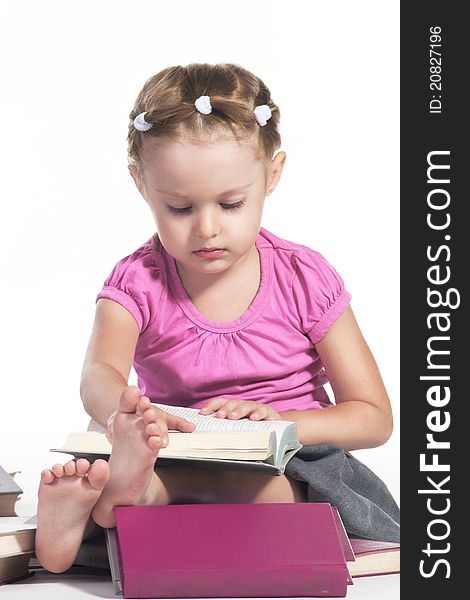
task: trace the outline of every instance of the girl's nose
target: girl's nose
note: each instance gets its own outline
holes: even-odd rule
[[[199,211],[199,214],[197,218],[194,226],[196,235],[204,239],[210,239],[219,235],[220,231],[220,228],[217,216],[216,217],[215,211],[209,209]]]

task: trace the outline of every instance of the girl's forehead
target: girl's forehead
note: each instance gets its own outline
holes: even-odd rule
[[[250,171],[260,168],[261,164],[259,149],[253,141],[245,139],[237,139],[232,136],[224,135],[217,136],[192,138],[187,137],[177,140],[162,139],[150,140],[142,155],[142,164],[144,172],[147,171],[171,173],[179,173],[189,171],[220,168],[226,171]]]
[[[167,190],[173,189],[176,183],[179,190],[184,194],[186,189],[202,189],[209,188],[223,191],[230,188],[235,188],[243,183],[251,183],[265,177],[266,164],[256,156],[256,147],[244,140],[237,140],[233,138],[220,136],[216,138],[206,139],[158,140],[144,153],[142,163],[144,180],[150,189]]]
[[[236,138],[233,134],[227,133],[210,134],[212,135],[196,136],[183,136],[177,139],[159,138],[149,141],[144,150],[144,154],[149,158],[157,155],[160,157],[167,155],[199,153],[203,151],[210,153],[212,151],[220,153],[225,152],[242,156],[252,155],[257,153],[258,147],[255,140],[245,137]]]

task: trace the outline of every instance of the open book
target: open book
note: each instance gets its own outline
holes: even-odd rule
[[[13,478],[14,474],[7,473],[0,465],[0,517],[15,516],[15,504],[17,501],[19,496],[22,492],[21,488],[16,483]]]
[[[237,420],[219,419],[214,415],[201,415],[197,409],[156,404],[153,405],[167,412],[184,418],[196,424],[196,429],[190,433],[169,430],[169,445],[159,451],[157,464],[167,465],[176,461],[198,461],[205,467],[218,467],[268,470],[278,474],[283,474],[288,461],[303,445],[299,443],[296,423],[287,421],[252,421],[247,418]],[[94,458],[106,458],[111,453],[111,446],[100,426],[96,427],[91,426],[95,431],[70,433],[62,447],[50,449],[54,451],[71,454],[77,457]]]

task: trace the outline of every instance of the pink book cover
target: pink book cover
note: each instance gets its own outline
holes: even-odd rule
[[[332,507],[327,503],[267,503],[263,504],[210,504],[115,507],[116,535],[124,598],[296,597],[345,597],[350,579]]]
[[[338,510],[336,507],[332,507],[333,514],[337,528],[338,534],[342,547],[344,555],[346,561],[355,561],[355,556],[351,542],[347,534],[343,523]]]

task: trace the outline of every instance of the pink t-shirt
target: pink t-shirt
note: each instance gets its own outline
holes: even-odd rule
[[[315,346],[349,304],[351,297],[339,275],[321,254],[305,246],[281,239],[261,227],[256,242],[260,256],[261,280],[257,295],[241,317],[226,323],[211,321],[199,312],[184,289],[178,274],[174,258],[166,252],[156,234],[131,254],[117,263],[96,299],[107,298],[119,303],[133,315],[140,330],[133,365],[138,377],[138,387],[152,401],[164,404],[200,408],[211,398],[218,396],[248,400],[270,405],[277,411],[323,408],[332,404],[323,386],[327,378]]]

